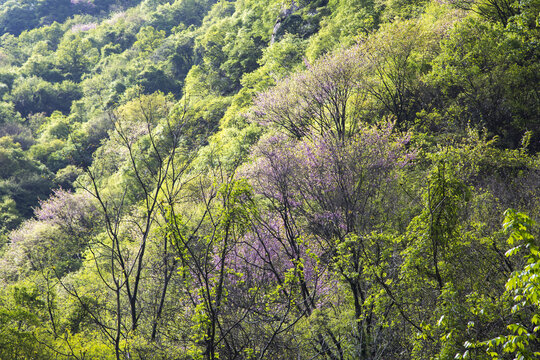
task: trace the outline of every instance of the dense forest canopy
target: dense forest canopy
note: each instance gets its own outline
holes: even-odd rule
[[[535,359],[540,358],[540,146],[540,0],[267,0],[0,0],[0,359],[330,359]]]

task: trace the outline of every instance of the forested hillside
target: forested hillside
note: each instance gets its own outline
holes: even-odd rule
[[[540,359],[540,171],[540,0],[141,0],[0,0],[0,360],[82,359],[331,359]]]

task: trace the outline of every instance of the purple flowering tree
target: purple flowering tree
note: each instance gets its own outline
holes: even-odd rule
[[[310,316],[320,303],[325,302],[324,298],[331,284],[325,268],[320,266],[320,260],[317,256],[318,252],[308,238],[294,237],[288,224],[284,225],[283,218],[278,214],[267,212],[261,213],[257,211],[251,218],[251,227],[236,248],[229,265],[238,274],[242,274],[241,282],[237,282],[234,287],[235,296],[231,297],[232,301],[249,310],[246,315],[248,326],[243,325],[250,338],[249,345],[257,359],[274,358],[282,356],[294,357],[300,345],[292,330],[300,319]],[[255,294],[250,303],[245,301],[245,295],[240,298],[237,294]]]
[[[40,202],[40,206],[35,210],[35,219],[27,220],[21,227],[10,234],[10,242],[7,251],[10,255],[2,258],[4,272],[1,277],[7,280],[16,280],[19,276],[31,271],[48,272],[54,270],[59,276],[63,276],[80,268],[82,261],[82,254],[92,237],[101,224],[102,220],[96,205],[87,193],[73,193],[60,189],[54,191],[52,195],[48,200]]]
[[[361,122],[372,123],[383,117],[390,117],[395,120],[396,127],[402,129],[413,121],[421,109],[430,109],[430,91],[422,80],[422,69],[426,67],[435,52],[433,47],[434,39],[422,32],[416,21],[411,20],[390,25],[383,27],[379,32],[361,40],[354,46],[322,57],[312,64],[306,63],[307,69],[281,81],[273,88],[259,95],[255,100],[251,116],[253,120],[264,126],[271,126],[298,139],[315,134],[336,137],[342,140],[357,133]]]
[[[246,320],[253,308],[254,299],[258,297],[259,291],[245,288],[245,276],[235,260],[238,255],[238,246],[245,234],[251,216],[252,204],[250,188],[246,182],[234,180],[232,176],[220,177],[225,173],[211,170],[205,175],[197,178],[198,190],[194,190],[187,206],[193,210],[189,215],[179,210],[183,207],[178,202],[168,208],[167,223],[162,229],[176,250],[178,262],[178,273],[182,283],[181,295],[178,301],[190,328],[186,333],[189,342],[185,350],[193,357],[211,360],[219,358],[238,358],[248,350],[244,329]]]
[[[255,241],[252,249],[262,267],[268,269],[268,275],[279,282],[280,274],[286,273],[282,267],[302,265],[295,280],[302,300],[296,303],[305,309],[304,315],[309,317],[313,310],[324,306],[324,284],[330,281],[328,272],[333,271],[339,279],[343,280],[353,298],[356,325],[353,331],[358,348],[352,352],[357,356],[375,356],[382,347],[377,345],[377,336],[383,328],[374,329],[375,317],[367,305],[371,296],[380,290],[377,281],[386,281],[379,271],[387,265],[387,255],[383,255],[386,244],[377,242],[383,237],[372,235],[385,224],[392,206],[391,192],[400,170],[415,157],[415,152],[407,149],[409,135],[394,135],[392,122],[379,127],[357,125],[358,133],[335,137],[335,133],[312,133],[299,140],[285,135],[274,135],[263,140],[256,148],[253,161],[245,171],[263,204],[259,221],[254,226]],[[330,329],[326,329],[317,335],[314,344],[318,352],[329,358],[344,358],[346,350]]]
[[[366,66],[362,50],[358,45],[349,49],[325,56],[313,64],[306,63],[308,69],[280,82],[277,86],[264,93],[260,94],[255,100],[255,104],[252,115],[256,121],[265,126],[271,125],[298,139],[316,134],[321,135],[332,135],[342,140],[357,133],[359,122],[362,102],[366,94],[362,80],[363,74],[362,69]]]

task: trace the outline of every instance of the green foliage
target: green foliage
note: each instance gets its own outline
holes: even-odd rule
[[[13,102],[15,110],[25,117],[32,114],[42,113],[51,114],[57,110],[67,114],[70,110],[72,102],[79,99],[82,95],[78,85],[70,81],[65,81],[60,83],[52,84],[35,76],[25,78],[18,78],[13,85],[13,90],[7,99]]]
[[[62,73],[65,78],[74,81],[79,81],[84,73],[89,72],[92,66],[97,62],[99,55],[98,51],[89,39],[84,37],[79,33],[75,33],[71,32],[66,34],[58,46],[56,53],[56,65]]]
[[[456,26],[451,32],[449,38],[441,43],[441,52],[434,62],[431,76],[447,97],[447,106],[458,113],[459,121],[463,124],[469,122],[487,128],[490,134],[501,136],[505,146],[517,147],[525,131],[533,131],[535,139],[538,133],[538,107],[532,104],[536,103],[535,85],[538,81],[538,51],[530,48],[531,41],[536,41],[510,29],[506,29],[499,24],[486,23],[472,16]]]
[[[7,232],[17,227],[21,223],[21,218],[19,213],[16,207],[15,201],[8,196],[4,195],[0,203],[0,222],[2,225],[0,229],[0,248],[8,241],[2,240]]]
[[[134,48],[137,49],[140,56],[147,56],[156,50],[165,37],[165,31],[156,31],[152,26],[147,26],[142,28],[136,36],[137,40],[133,45]]]
[[[533,215],[540,213],[540,163],[538,1],[474,0],[439,1],[365,0],[201,0],[0,0],[0,359],[258,359],[271,358],[369,359],[536,358],[540,349],[538,232],[532,219],[516,211],[506,211],[505,227],[511,234],[508,244],[499,226],[502,209],[515,208]]]
[[[31,214],[33,206],[37,206],[38,198],[46,198],[50,192],[52,185],[52,177],[50,171],[37,161],[30,158],[24,153],[19,144],[13,142],[11,138],[3,136],[0,140],[0,167],[2,171],[0,174],[0,196],[8,196],[15,201],[17,210],[22,216],[27,217]]]
[[[1,294],[2,300],[0,308],[0,358],[4,359],[19,359],[23,360],[30,359],[47,359],[51,354],[46,346],[36,341],[35,335],[37,331],[41,330],[40,325],[46,318],[44,317],[45,303],[40,290],[36,285],[29,282],[21,284],[4,289]]]
[[[540,356],[538,334],[540,330],[540,319],[539,315],[540,305],[540,284],[539,280],[540,268],[540,248],[534,234],[535,222],[525,214],[509,208],[505,213],[503,228],[511,234],[507,241],[512,247],[505,254],[508,258],[524,252],[525,264],[521,270],[517,270],[512,273],[506,284],[506,294],[510,299],[511,312],[520,322],[507,325],[507,329],[512,335],[502,335],[493,339],[475,344],[471,343],[466,344],[471,348],[486,347],[486,352],[493,358],[499,358],[506,353],[510,354],[517,359],[535,359]],[[466,353],[459,358],[467,358]]]
[[[0,124],[15,123],[21,123],[22,121],[21,115],[16,111],[13,103],[9,102],[1,102],[0,105]]]
[[[321,22],[321,29],[309,40],[310,44],[306,52],[310,60],[314,60],[326,53],[341,47],[348,47],[354,45],[362,34],[366,34],[372,31],[378,24],[379,11],[376,9],[375,2],[363,0],[329,0],[326,8],[319,8],[315,10],[317,16],[322,17],[321,15],[327,12],[329,16],[325,17]]]

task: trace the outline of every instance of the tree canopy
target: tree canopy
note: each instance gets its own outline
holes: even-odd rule
[[[538,0],[473,0],[437,1],[281,0],[0,0],[0,360],[76,359],[331,359],[537,359],[540,355],[539,217],[540,213],[540,64]]]

